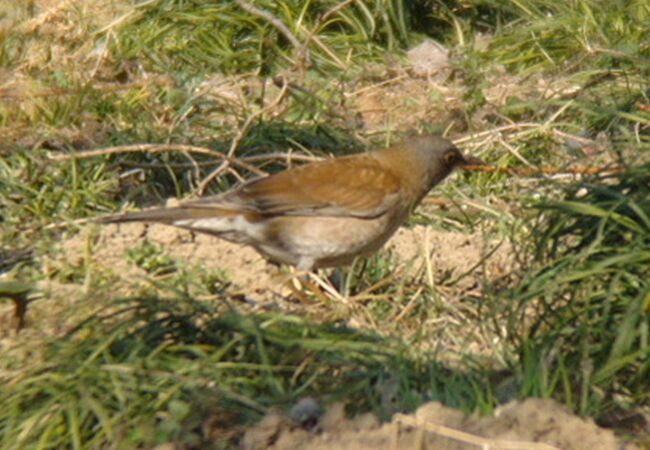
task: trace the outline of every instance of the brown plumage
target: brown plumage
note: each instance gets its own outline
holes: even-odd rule
[[[380,248],[404,221],[430,189],[443,180],[454,168],[470,163],[452,143],[438,136],[425,135],[409,139],[401,144],[383,150],[325,160],[293,168],[270,176],[249,181],[228,192],[183,203],[177,207],[148,210],[103,218],[99,222],[108,223],[138,221],[158,222],[212,235],[234,242],[251,246],[271,260],[296,266],[304,270],[348,264],[357,256],[367,256]]]

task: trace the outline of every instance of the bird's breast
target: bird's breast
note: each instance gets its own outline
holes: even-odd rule
[[[273,243],[274,249],[292,259],[281,261],[297,265],[301,259],[313,259],[315,267],[327,267],[340,265],[348,263],[358,256],[366,256],[380,248],[386,242],[399,226],[404,217],[387,214],[374,219],[367,219],[347,217],[282,217],[269,220],[265,242],[267,249],[262,251],[272,256],[269,251],[268,244]],[[274,259],[279,259],[277,254]]]

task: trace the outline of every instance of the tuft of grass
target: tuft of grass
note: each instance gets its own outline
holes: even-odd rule
[[[484,60],[503,65],[511,72],[524,79],[551,79],[543,105],[515,97],[511,98],[502,111],[516,120],[546,120],[559,110],[564,110],[558,124],[568,132],[591,137],[603,133],[620,143],[633,142],[647,146],[650,141],[647,130],[650,118],[644,105],[648,103],[650,66],[650,41],[646,38],[650,33],[650,6],[644,2],[616,1],[606,9],[596,0],[582,0],[571,3],[526,0],[510,3],[518,18],[497,28],[487,50],[482,53]]]
[[[562,397],[564,401],[582,414],[603,416],[631,405],[650,405],[650,314],[650,165],[644,165],[608,179],[586,181],[570,187],[564,200],[556,201],[542,201],[535,205],[541,212],[539,225],[534,229],[539,268],[531,273],[503,299],[510,305],[508,326],[518,359],[516,364],[521,383],[521,396],[536,395]]]
[[[144,240],[139,247],[127,250],[127,258],[134,264],[153,276],[162,275],[174,272],[177,268],[173,259],[165,255],[163,249],[147,240]]]
[[[197,70],[230,73],[254,72],[262,76],[279,72],[283,67],[299,65],[298,55],[302,52],[271,20],[247,12],[234,1],[226,1],[216,4],[207,0],[180,1],[176,0],[157,0],[140,6],[127,25],[120,28],[119,33],[113,44],[115,53],[123,60],[146,54],[148,63],[157,70],[170,68],[189,77]],[[378,59],[385,50],[392,51],[405,46],[411,39],[405,2],[392,0],[370,0],[354,2],[327,15],[328,11],[340,5],[338,1],[307,2],[291,1],[280,4],[266,0],[255,2],[255,7],[285,26],[289,32],[310,54],[312,63],[319,70],[325,71],[349,69],[352,61]]]
[[[90,211],[109,208],[110,198],[115,192],[115,182],[108,164],[100,163],[72,161],[66,164],[54,165],[45,163],[40,153],[35,151],[28,154],[18,152],[7,158],[0,159],[0,220],[5,228],[3,238],[16,244],[20,243],[24,245],[35,231],[56,221],[68,221],[87,215]]]

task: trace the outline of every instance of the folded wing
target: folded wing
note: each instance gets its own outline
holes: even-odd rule
[[[252,181],[227,194],[205,198],[184,204],[183,208],[193,209],[200,214],[206,214],[206,209],[213,208],[244,212],[265,217],[286,215],[297,216],[325,216],[371,218],[377,217],[383,214],[397,202],[400,186],[398,178],[371,157],[360,155],[302,166],[271,176]]]

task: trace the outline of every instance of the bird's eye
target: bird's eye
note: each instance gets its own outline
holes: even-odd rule
[[[458,154],[457,152],[453,150],[448,150],[450,151],[445,152],[443,156],[445,163],[450,166],[455,164],[454,163],[458,160]]]

